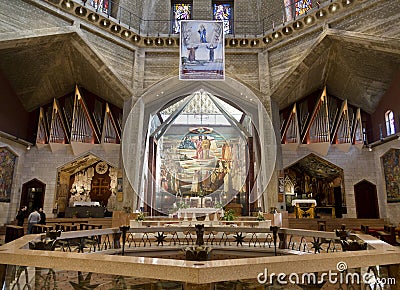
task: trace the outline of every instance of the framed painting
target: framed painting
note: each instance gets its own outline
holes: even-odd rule
[[[219,21],[181,20],[180,43],[180,59],[179,80],[224,80],[225,76],[224,71],[225,66],[223,22]]]

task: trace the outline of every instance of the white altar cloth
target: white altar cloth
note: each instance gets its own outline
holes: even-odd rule
[[[100,203],[96,201],[95,202],[81,201],[77,201],[73,203],[73,206],[100,206]]]
[[[317,204],[316,200],[314,199],[295,199],[293,200],[292,201],[292,206],[296,206],[296,204],[314,204],[315,207]]]
[[[192,213],[199,214],[210,214],[216,212],[220,212],[221,210],[221,208],[209,208],[203,207],[205,208],[182,208],[178,209],[178,215],[181,214],[194,214]]]

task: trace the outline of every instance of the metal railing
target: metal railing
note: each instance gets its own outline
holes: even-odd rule
[[[47,249],[65,252],[69,252],[86,253],[135,248],[146,248],[167,246],[170,247],[178,247],[196,245],[196,230],[194,226],[188,226],[173,225],[169,226],[163,226],[130,228],[125,234],[118,228],[94,230],[64,232],[57,239],[52,248]],[[293,229],[277,229],[275,238],[272,228],[225,226],[212,226],[204,228],[204,245],[209,246],[237,248],[247,247],[276,248],[283,250],[297,251],[305,253],[338,252],[342,251],[340,239],[336,236],[334,232],[327,232]],[[31,243],[31,249],[33,244],[42,241],[46,244],[44,235]]]
[[[285,6],[284,1],[282,0],[281,6],[273,7],[269,14],[257,20],[245,20],[249,15],[239,15],[236,12],[236,18],[231,19],[231,25],[234,29],[232,35],[262,36],[268,31],[273,29],[284,23],[292,21],[299,17],[316,10],[325,3],[331,0],[311,0],[311,6],[310,10],[305,11],[301,14],[296,13],[296,6],[300,0],[297,0]],[[172,34],[172,24],[175,19],[144,19],[134,11],[126,7],[119,5],[119,1],[109,1],[108,9],[102,9],[96,8],[91,5],[92,1],[72,0],[72,1],[85,6],[101,15],[114,18],[118,23],[126,25],[130,29],[136,30],[138,34],[154,36],[161,35],[168,35]],[[170,11],[165,13],[169,18]],[[137,7],[138,3],[134,3],[133,7]],[[213,17],[210,14],[210,19]]]
[[[223,265],[218,261],[172,261],[169,257],[160,258],[123,256],[121,247],[129,247],[129,243],[132,238],[139,239],[141,245],[131,243],[131,251],[141,253],[152,249],[156,252],[172,249],[171,256],[187,245],[195,243],[194,227],[160,226],[128,229],[127,227],[73,232],[63,232],[57,239],[57,243],[65,242],[63,251],[60,245],[56,246],[55,251],[41,251],[28,249],[31,242],[41,242],[46,239],[46,235],[28,235],[1,246],[0,257],[3,271],[7,273],[5,283],[7,289],[29,286],[33,284],[47,286],[42,289],[63,289],[63,282],[67,287],[71,281],[82,282],[92,280],[92,285],[107,277],[109,283],[120,282],[121,277],[125,277],[126,282],[144,281],[150,283],[164,280],[197,284],[215,283],[251,279],[257,283],[256,278],[268,268],[268,273],[307,273],[333,271],[339,270],[338,261],[352,269],[368,268],[375,267],[378,262],[381,267],[387,265],[387,269],[393,268],[387,277],[394,277],[392,273],[398,273],[400,250],[368,235],[354,235],[355,238],[368,243],[368,251],[342,252],[331,246],[327,252],[318,251],[324,241],[335,240],[336,246],[338,237],[332,232],[322,232],[292,229],[283,229],[246,227],[222,226],[205,228],[204,242],[217,248],[216,242],[238,251],[242,249],[248,253],[255,251],[266,252],[276,246],[282,251],[294,249],[303,256],[299,257],[294,253],[283,258],[263,255],[255,259],[239,259]],[[258,244],[251,241],[253,234],[263,234],[267,242]],[[182,235],[183,239],[175,240],[177,247],[172,247],[174,233]],[[221,238],[213,241],[207,234],[212,232],[217,235],[221,233]],[[54,288],[48,288],[50,282]],[[99,249],[105,252],[98,254]],[[138,233],[137,237],[130,236]]]

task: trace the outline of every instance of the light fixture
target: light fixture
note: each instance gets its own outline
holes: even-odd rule
[[[248,40],[246,39],[242,39],[240,42],[240,46],[242,46],[243,47],[248,45]]]
[[[298,30],[302,28],[303,27],[303,23],[301,21],[297,21],[293,23],[293,28],[294,30]]]
[[[99,15],[95,13],[90,13],[88,17],[88,20],[92,22],[97,22],[99,19]]]
[[[314,22],[314,18],[313,17],[309,15],[309,17],[308,15],[305,19],[305,23],[309,25],[313,23]]]
[[[27,152],[28,151],[31,149],[31,145],[28,145],[26,148]]]
[[[131,32],[127,30],[125,30],[122,32],[122,36],[125,38],[129,38],[131,34]]]
[[[325,10],[321,10],[317,12],[316,15],[317,18],[320,19],[326,16],[326,14]]]
[[[253,47],[257,46],[259,42],[258,39],[253,39],[252,41],[251,39],[250,46]]]
[[[328,9],[329,9],[329,12],[334,13],[338,10],[339,6],[335,3],[333,4],[331,4]]]
[[[370,152],[372,152],[373,151],[371,147],[369,145],[368,150]]]
[[[111,31],[115,33],[117,33],[121,30],[121,26],[117,25],[112,25],[111,27]]]
[[[230,46],[235,47],[238,45],[238,41],[234,38],[230,40],[229,43]]]
[[[155,45],[160,46],[161,46],[165,43],[164,42],[162,38],[156,38],[155,43]]]
[[[169,38],[166,40],[166,45],[168,46],[172,46],[174,43],[173,39]]]
[[[272,42],[272,38],[268,37],[264,37],[263,40],[264,43],[267,44],[271,43]]]
[[[74,6],[73,2],[70,0],[64,0],[61,5],[64,9],[68,9],[69,10],[73,8]]]
[[[135,42],[139,42],[141,38],[140,37],[140,36],[135,34],[132,38],[133,41]]]
[[[281,33],[277,32],[276,31],[273,35],[274,38],[277,39],[280,37],[281,37]]]
[[[152,45],[153,41],[151,38],[148,38],[144,39],[144,41],[145,45],[149,46]]]
[[[282,28],[282,33],[285,35],[290,35],[292,32],[292,28],[287,26],[287,28],[286,26],[283,30]]]
[[[81,6],[79,8],[78,6],[75,10],[75,13],[80,16],[86,16],[87,12],[87,9]]]
[[[104,19],[99,23],[104,27],[108,27],[110,25],[110,21],[106,19]]]

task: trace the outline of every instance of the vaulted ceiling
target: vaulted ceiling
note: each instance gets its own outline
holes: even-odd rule
[[[369,113],[373,113],[382,97],[394,80],[396,75],[400,73],[400,42],[393,38],[378,37],[355,32],[339,31],[332,29],[327,29],[310,49],[306,52],[304,57],[298,65],[289,71],[273,89],[272,98],[276,100],[282,109],[326,85],[328,94],[333,95],[341,99],[348,99],[350,103]]]
[[[28,35],[23,37],[0,42],[0,71],[10,83],[26,110],[30,111],[49,102],[54,98],[60,97],[73,91],[76,84],[81,85],[88,90],[115,105],[122,108],[124,100],[130,97],[131,93],[95,52],[85,42],[77,33],[65,31],[65,33],[51,33],[47,35]]]
[[[57,31],[48,31],[38,35],[36,31],[27,32],[23,35],[0,41],[0,71],[9,82],[24,106],[29,111],[49,102],[55,97],[62,96],[73,91],[75,84],[81,85],[91,92],[116,105],[122,107],[124,101],[132,96],[132,92],[96,51],[75,30],[64,28]],[[374,112],[382,96],[386,92],[400,68],[400,42],[393,38],[379,37],[355,32],[341,31],[328,28],[321,35],[314,45],[307,50],[300,62],[286,72],[283,78],[272,87],[272,93],[271,97],[277,101],[281,109],[317,90],[327,86],[328,94],[344,99],[370,113]]]

